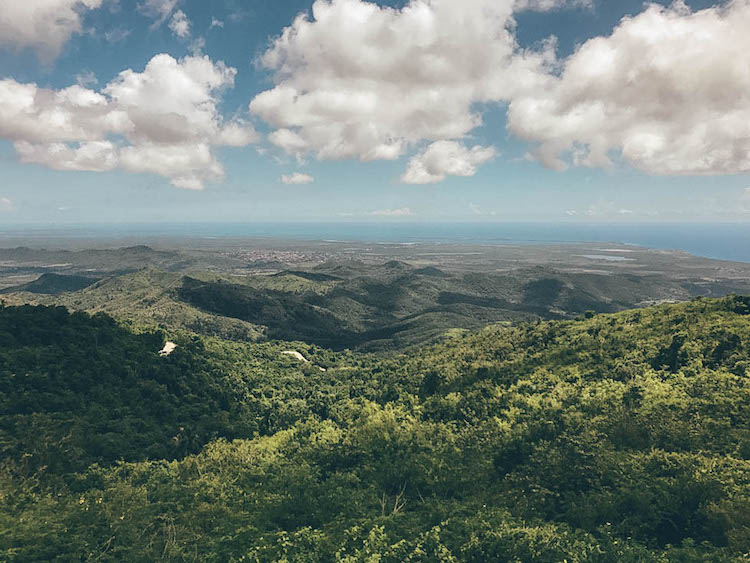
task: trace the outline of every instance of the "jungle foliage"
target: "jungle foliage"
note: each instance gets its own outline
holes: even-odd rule
[[[165,334],[124,328],[104,315],[69,314],[64,308],[26,307],[0,309],[0,560],[17,561],[446,561],[738,561],[750,553],[750,298],[730,297],[603,315],[585,314],[578,320],[491,326],[478,332],[453,332],[435,345],[389,353],[336,352],[302,343],[229,341],[187,333],[169,334],[179,347],[166,359],[158,356]],[[311,361],[303,364],[281,352],[297,349]]]

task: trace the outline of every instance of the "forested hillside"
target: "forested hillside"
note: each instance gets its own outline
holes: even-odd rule
[[[70,314],[62,308],[7,308],[0,310],[0,452],[0,560],[17,561],[452,561],[738,561],[750,553],[750,298],[731,297],[603,315],[588,314],[578,320],[492,326],[475,333],[454,333],[435,345],[388,354],[334,352],[307,344],[231,342],[185,332],[167,335],[179,345],[170,357],[157,356],[167,334],[130,332],[103,315]],[[298,349],[311,362],[303,363],[281,352]]]
[[[218,436],[249,435],[255,429],[252,413],[242,401],[230,401],[237,385],[228,374],[212,368],[201,355],[203,345],[199,340],[181,339],[179,350],[168,362],[157,354],[165,342],[161,333],[134,334],[120,327],[109,317],[100,314],[92,317],[82,313],[69,314],[65,308],[26,307],[2,310],[0,314],[0,434],[0,453],[6,458],[21,460],[26,472],[59,473],[82,469],[95,462],[108,464],[118,460],[169,459],[198,451],[209,440]]]
[[[230,273],[225,271],[192,271],[188,274],[150,269],[109,276],[96,283],[89,277],[47,274],[32,282],[4,290],[3,299],[10,304],[60,305],[91,313],[104,312],[133,326],[167,330],[183,329],[203,335],[243,341],[274,340],[300,340],[337,350],[352,349],[376,351],[431,343],[452,329],[476,330],[492,323],[516,323],[536,320],[571,319],[586,312],[609,313],[656,303],[683,301],[700,296],[722,296],[748,288],[744,280],[710,279],[694,275],[660,273],[634,268],[637,272],[568,272],[548,267],[514,267],[501,271],[444,270],[434,266],[421,266],[396,260],[375,264],[351,260],[326,262],[308,270],[284,270],[269,274]],[[126,255],[144,254],[144,262],[164,258],[160,252],[124,248]]]
[[[71,275],[61,275],[52,273],[42,274],[38,279],[22,285],[3,289],[0,293],[12,293],[25,292],[34,294],[55,295],[70,292],[75,292],[90,286],[97,282],[99,279],[90,277]]]

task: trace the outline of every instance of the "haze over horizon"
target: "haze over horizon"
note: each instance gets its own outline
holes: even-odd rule
[[[3,6],[0,21],[0,225],[55,224],[275,221],[393,222],[415,223],[520,221],[582,224],[745,223],[750,216],[750,132],[749,1],[605,2],[598,0],[424,0],[373,2],[359,0],[254,2],[179,0],[48,0],[43,3],[15,2]]]

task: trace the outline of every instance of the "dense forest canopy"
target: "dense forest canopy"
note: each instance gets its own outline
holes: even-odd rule
[[[335,352],[303,343],[227,341],[182,331],[168,336],[179,345],[169,357],[158,357],[167,334],[125,328],[103,314],[71,313],[60,307],[5,307],[0,314],[0,559],[11,561],[151,561],[734,561],[750,551],[750,298],[730,297],[605,315],[588,314],[578,320],[492,326],[474,333],[454,332],[435,345],[386,354]],[[295,348],[311,361],[304,363],[282,353]]]

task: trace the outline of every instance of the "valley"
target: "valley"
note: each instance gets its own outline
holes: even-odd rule
[[[128,247],[91,250],[48,250],[25,247],[0,251],[0,298],[9,305],[26,304],[62,305],[74,310],[106,313],[131,324],[253,341],[263,339],[302,341],[334,349],[387,350],[431,341],[454,329],[475,330],[488,324],[574,318],[587,312],[602,313],[695,298],[750,293],[750,264],[709,260],[682,253],[613,245],[574,244],[551,246],[524,245],[362,244],[335,242],[296,243],[270,240],[184,242],[177,248]]]
[[[147,246],[51,250],[20,247],[0,252],[0,560],[388,562],[582,561],[593,562],[738,561],[750,550],[750,378],[750,299],[750,264],[714,261],[679,253],[609,245],[508,246],[376,245],[214,241],[208,246]]]

